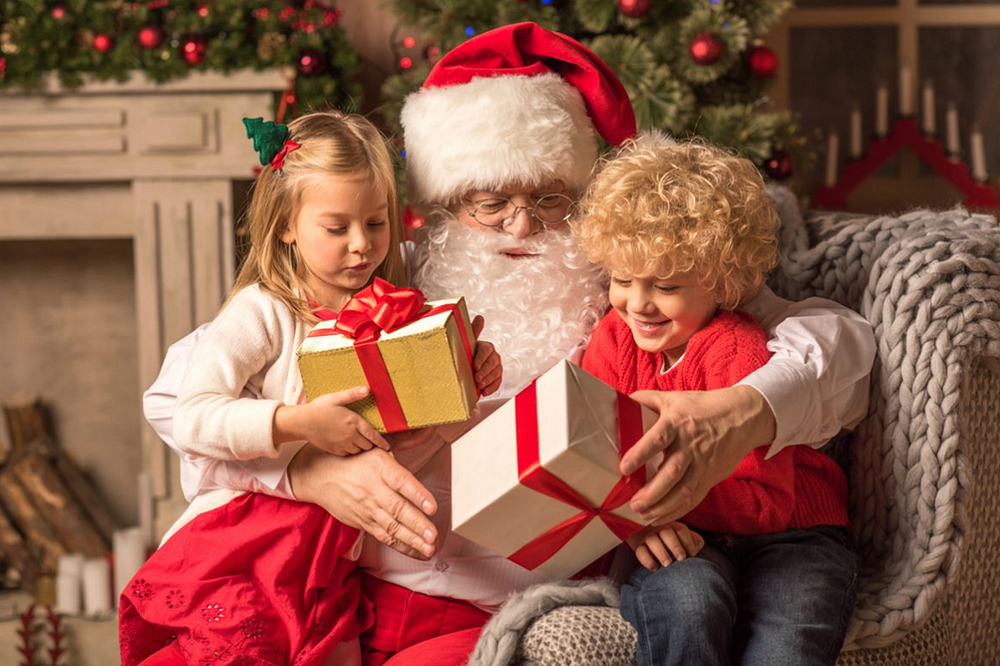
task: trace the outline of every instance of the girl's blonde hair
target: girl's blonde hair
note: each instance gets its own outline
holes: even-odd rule
[[[722,309],[734,309],[757,294],[779,259],[777,239],[779,221],[756,167],[748,160],[737,157],[721,149],[698,141],[676,142],[658,133],[648,133],[628,142],[603,163],[580,204],[580,213],[571,225],[587,258],[609,271],[619,271],[628,275],[667,278],[676,273],[695,272],[702,287],[713,294]]]
[[[253,193],[246,220],[250,241],[250,248],[236,278],[233,294],[248,286],[259,284],[261,289],[279,299],[306,322],[318,321],[304,298],[309,294],[304,281],[304,267],[295,244],[288,244],[280,239],[297,213],[304,187],[317,175],[330,174],[371,178],[387,198],[390,235],[388,255],[371,277],[380,277],[398,286],[407,286],[410,279],[400,251],[403,235],[399,216],[392,160],[384,138],[370,121],[359,115],[327,111],[302,116],[289,124],[290,138],[302,146],[286,155],[282,168],[275,172],[270,166],[264,166],[253,187]]]

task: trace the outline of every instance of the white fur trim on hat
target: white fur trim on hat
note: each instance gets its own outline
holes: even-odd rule
[[[446,203],[473,189],[494,190],[514,184],[530,185],[559,179],[570,189],[580,191],[586,186],[598,154],[595,132],[580,92],[555,73],[530,76],[513,75],[474,79],[468,83],[420,90],[406,98],[401,117],[404,132],[410,200],[421,203]]]

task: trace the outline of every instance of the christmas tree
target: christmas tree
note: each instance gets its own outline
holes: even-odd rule
[[[618,74],[632,101],[640,129],[657,128],[677,137],[698,135],[715,144],[729,147],[757,163],[770,177],[781,180],[791,175],[792,153],[800,155],[805,144],[790,114],[766,111],[765,86],[777,69],[777,58],[763,41],[767,31],[791,5],[791,0],[477,0],[391,0],[400,24],[420,30],[424,47],[416,48],[417,40],[410,35],[397,47],[401,71],[387,80],[381,93],[388,127],[401,136],[398,117],[404,97],[418,88],[439,55],[479,33],[510,22],[529,21],[572,36],[588,46]]]
[[[79,86],[85,78],[125,80],[135,70],[143,71],[150,80],[161,82],[181,77],[195,69],[228,72],[246,68],[260,70],[282,67],[289,74],[290,88],[283,97],[282,109],[289,104],[305,109],[357,105],[361,89],[355,80],[359,57],[338,23],[342,10],[311,0],[147,0],[131,2],[117,0],[0,0],[0,87],[34,88],[42,84],[48,73],[56,73],[63,86]]]

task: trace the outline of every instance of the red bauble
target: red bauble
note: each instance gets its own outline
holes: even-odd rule
[[[647,15],[651,7],[652,0],[619,0],[618,4],[621,13],[630,18],[641,18]]]
[[[751,48],[748,54],[748,61],[751,72],[756,78],[763,79],[771,78],[776,72],[778,65],[778,60],[777,56],[773,50],[766,46],[761,45]]]
[[[101,53],[108,53],[113,47],[113,40],[108,34],[98,34],[94,36],[92,43],[95,49]]]
[[[51,10],[51,15],[54,19],[58,20],[62,20],[66,15],[66,8],[61,4],[56,4]]]
[[[204,38],[198,37],[189,37],[182,42],[181,47],[181,54],[185,61],[191,66],[195,66],[203,62],[205,58],[206,44]]]
[[[141,28],[137,34],[137,40],[140,46],[144,49],[150,50],[155,49],[161,46],[164,40],[164,34],[162,28],[157,25],[151,25]]]
[[[328,27],[337,25],[342,14],[343,10],[339,8],[329,10],[325,10],[323,14],[323,25]]]
[[[431,44],[424,49],[423,54],[426,60],[433,63],[441,56],[441,50],[437,45]]]
[[[710,65],[716,62],[722,56],[722,43],[718,36],[712,33],[698,33],[692,40],[689,45],[689,53],[693,61],[698,64],[704,66]]]
[[[316,49],[305,49],[299,53],[298,62],[298,71],[305,76],[315,76],[320,74],[325,70],[326,62],[325,55],[320,51]]]
[[[767,176],[776,181],[783,181],[790,177],[792,174],[794,164],[791,156],[784,151],[776,150],[773,154],[763,165],[763,169]]]
[[[207,3],[201,3],[197,5],[196,10],[199,16],[204,18],[208,16],[210,12],[209,7]]]

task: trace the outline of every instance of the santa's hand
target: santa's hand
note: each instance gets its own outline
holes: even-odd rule
[[[632,394],[632,398],[659,413],[659,419],[621,459],[621,474],[628,475],[659,453],[664,453],[663,462],[653,477],[633,496],[630,506],[646,520],[661,524],[681,517],[700,503],[715,485],[730,475],[749,452],[773,440],[776,426],[774,415],[760,393],[748,386],[737,386],[713,391],[697,392],[676,392],[642,391]]]
[[[416,429],[390,434],[386,436],[394,451],[400,451],[418,447],[428,443],[434,439],[438,432],[437,426]]]
[[[437,506],[431,493],[406,469],[388,453],[380,449],[373,449],[351,457],[333,456],[307,444],[293,459],[288,471],[293,493],[298,500],[317,504],[342,523],[363,530],[388,546],[406,555],[419,559],[426,559],[434,555],[437,529],[428,517],[436,512]]]

